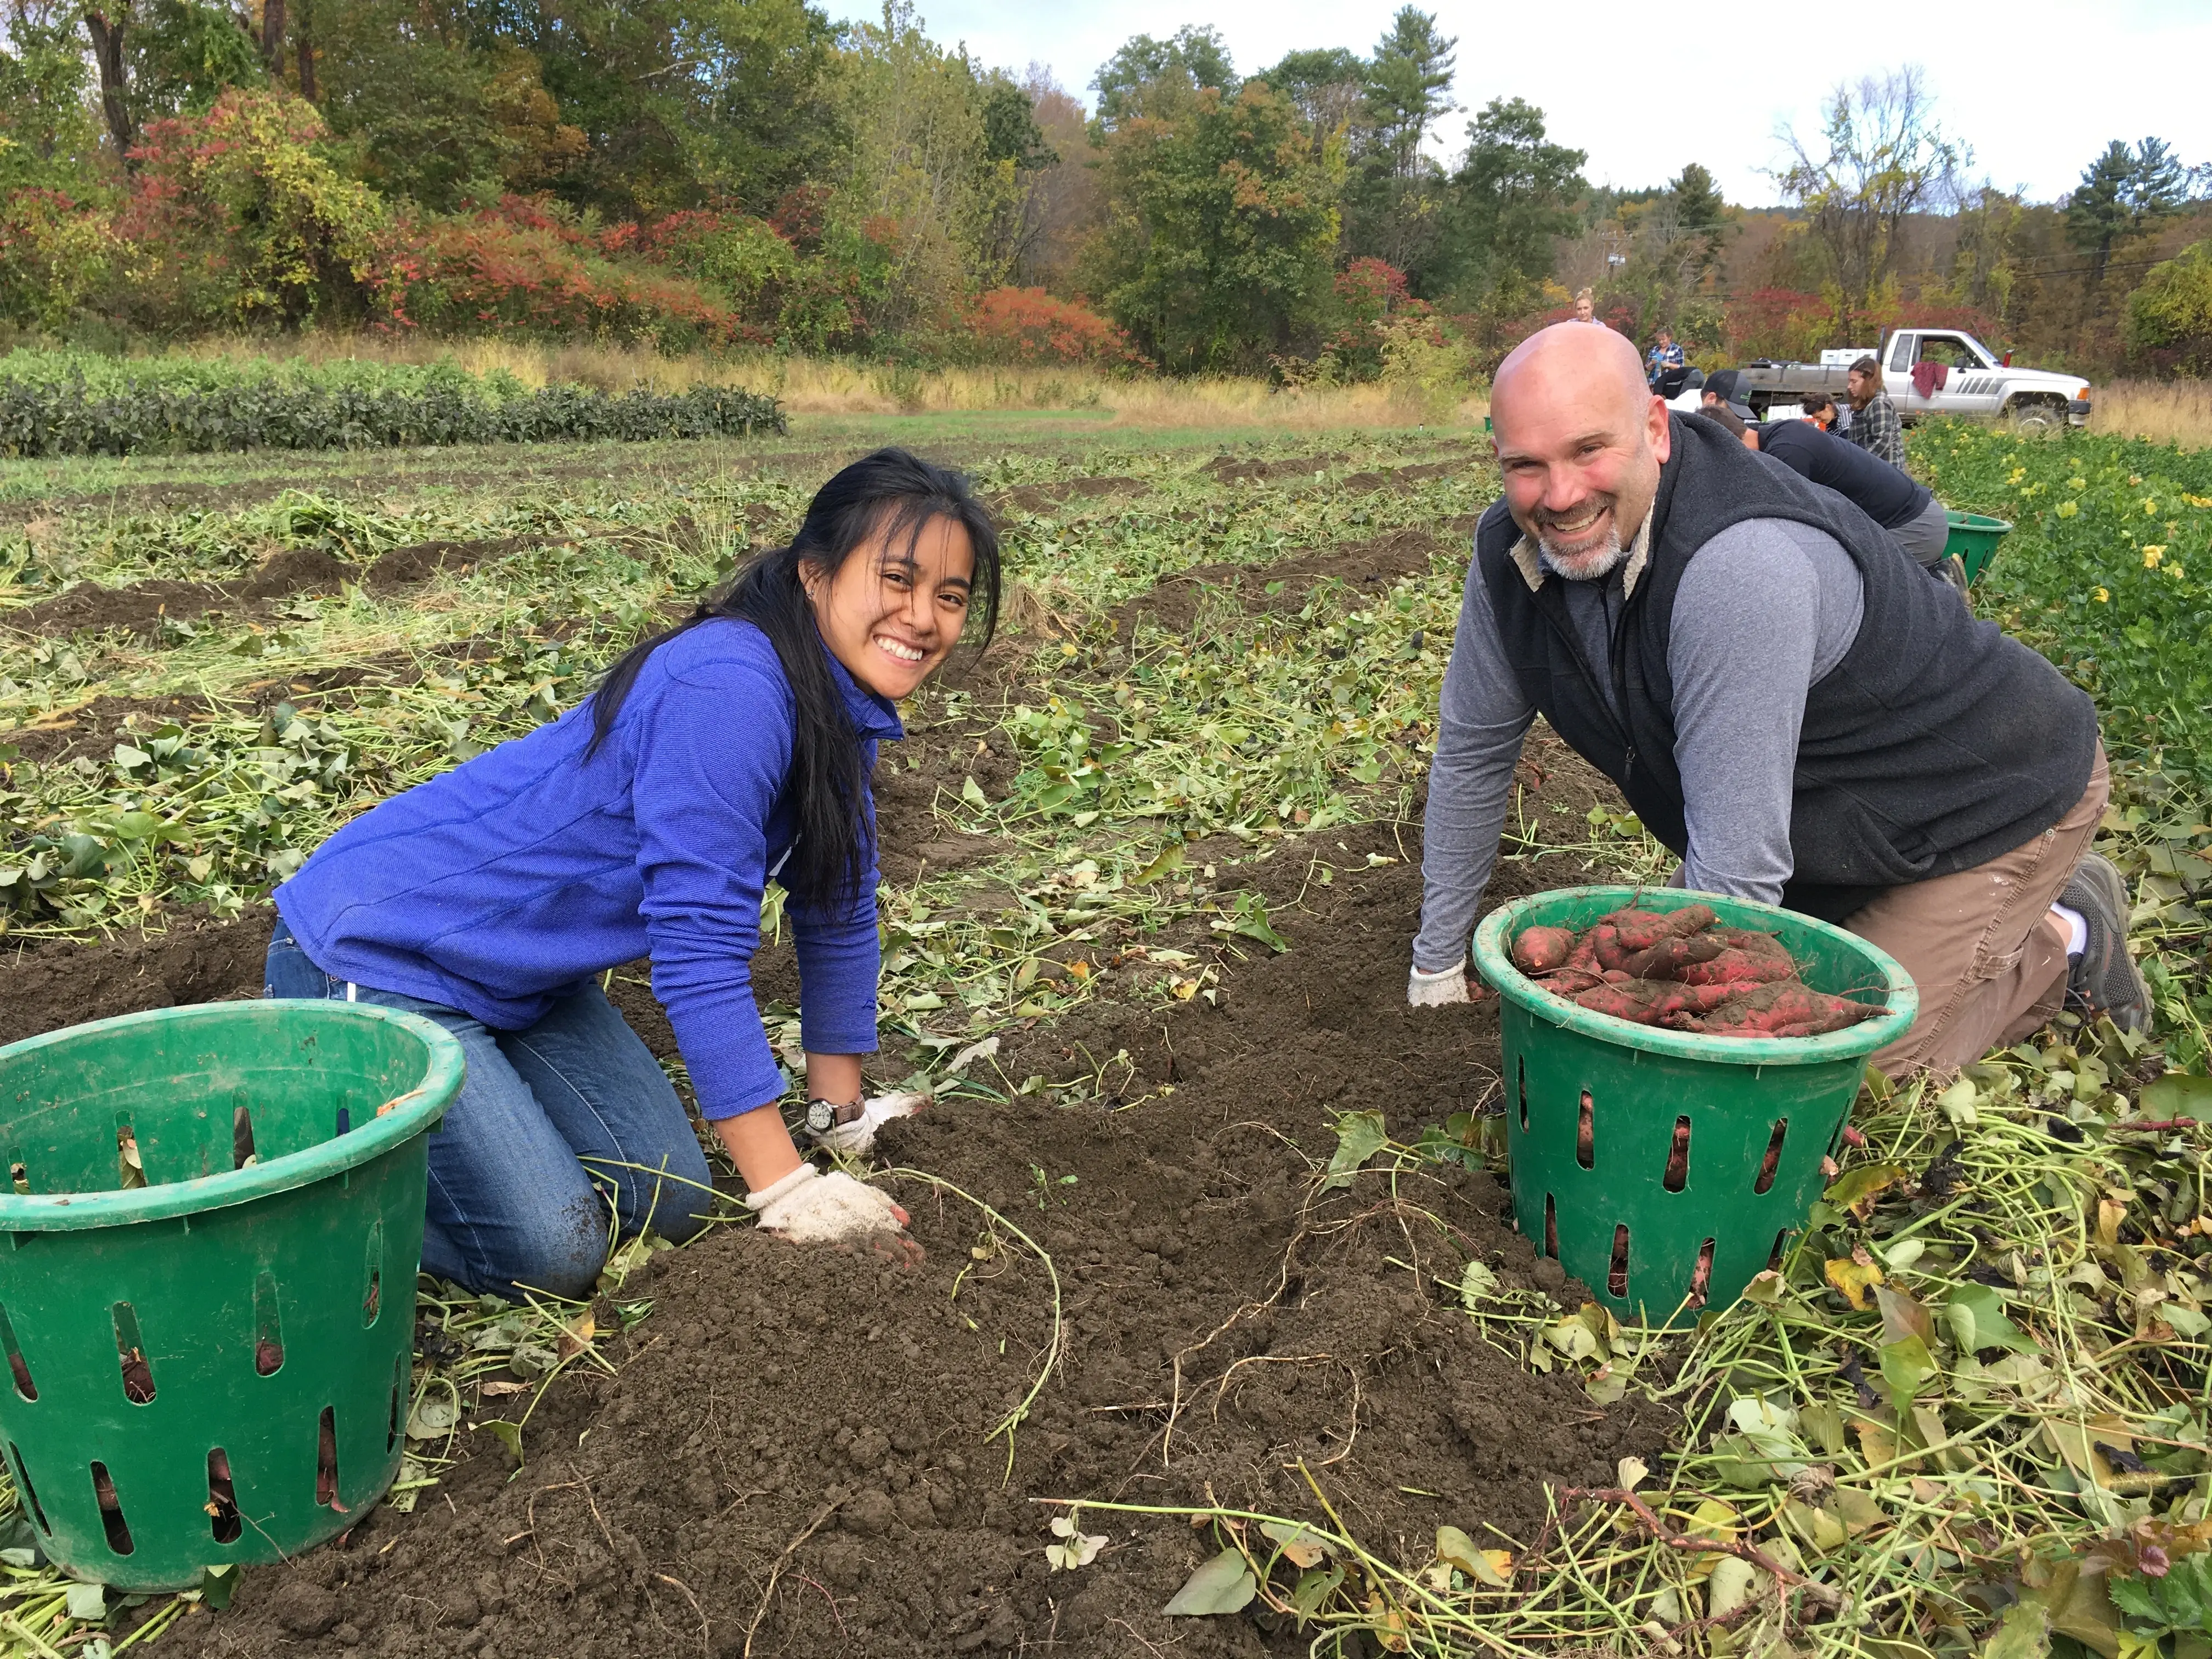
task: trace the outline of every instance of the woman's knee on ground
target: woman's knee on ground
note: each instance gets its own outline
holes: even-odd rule
[[[595,1191],[514,1218],[495,1246],[497,1257],[485,1264],[494,1282],[483,1288],[505,1291],[509,1285],[572,1300],[583,1300],[592,1296],[610,1251],[609,1213]]]

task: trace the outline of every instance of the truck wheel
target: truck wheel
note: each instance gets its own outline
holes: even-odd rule
[[[2035,398],[2022,398],[2008,405],[2006,412],[2016,431],[2025,434],[2045,435],[2063,431],[2069,423],[2064,404],[2054,400]]]

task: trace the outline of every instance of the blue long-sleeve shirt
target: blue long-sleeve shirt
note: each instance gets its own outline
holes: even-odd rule
[[[784,1085],[752,995],[750,971],[765,883],[794,840],[786,789],[795,742],[793,694],[771,642],[750,623],[717,618],[677,636],[647,658],[604,744],[588,761],[590,703],[377,806],[331,836],[274,896],[307,957],[331,975],[461,1009],[495,1030],[520,1030],[607,968],[649,955],[656,994],[667,1009],[703,1115],[725,1118],[777,1099]],[[876,921],[872,798],[864,791],[870,850],[856,901],[838,909],[788,903],[800,974],[802,1040],[810,1053],[873,1052],[880,950]],[[858,686],[834,658],[830,664],[871,770],[878,741],[903,736],[894,707]]]

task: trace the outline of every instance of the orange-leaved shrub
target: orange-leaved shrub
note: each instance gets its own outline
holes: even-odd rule
[[[1042,288],[1003,287],[985,292],[975,301],[968,319],[976,354],[986,359],[1021,363],[1133,368],[1150,367],[1123,330],[1080,301],[1055,299]]]

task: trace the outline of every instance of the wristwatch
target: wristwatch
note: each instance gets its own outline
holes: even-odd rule
[[[860,1117],[864,1110],[864,1100],[858,1099],[847,1103],[836,1103],[817,1097],[811,1097],[806,1103],[805,1121],[809,1133],[819,1136],[838,1126],[851,1122]]]

